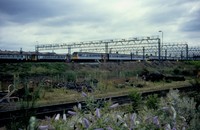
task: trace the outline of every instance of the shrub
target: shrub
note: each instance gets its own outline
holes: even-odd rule
[[[180,69],[176,68],[173,70],[174,75],[175,74],[180,74]]]
[[[161,98],[160,102],[158,104],[158,109],[154,110],[155,109],[149,109],[144,105],[138,113],[126,113],[115,108],[119,105],[118,103],[112,104],[108,101],[103,101],[100,106],[95,100],[93,96],[89,96],[85,93],[82,94],[86,101],[86,105],[80,103],[71,110],[67,112],[70,116],[66,118],[65,111],[63,115],[58,114],[51,118],[47,118],[43,120],[37,120],[33,117],[30,118],[28,126],[23,129],[29,128],[38,129],[40,130],[46,128],[44,129],[75,130],[73,129],[80,130],[150,130],[148,129],[155,130],[186,130],[184,129],[193,130],[200,130],[200,123],[199,125],[200,118],[200,107],[196,110],[194,100],[186,97],[181,98],[177,90],[170,90],[170,91],[165,98]],[[135,101],[141,101],[141,94],[135,91],[130,94]],[[154,102],[157,98],[157,96],[153,95],[148,97],[148,100],[153,99]],[[23,127],[17,124],[14,126],[18,126]]]
[[[37,102],[40,97],[41,87],[39,86],[37,86],[33,92],[30,92],[29,89],[28,85],[26,85],[25,88],[24,98],[20,100],[20,109],[24,111],[23,112],[18,114],[18,115],[21,120],[17,121],[16,118],[16,117],[11,116],[12,121],[8,123],[7,129],[16,130],[20,130],[18,129],[25,127],[23,128],[27,128],[28,127],[29,119],[33,118],[32,116],[36,114],[36,111],[32,108],[35,108],[37,104]]]
[[[149,70],[145,68],[144,67],[142,71],[141,69],[141,73],[140,71],[139,76],[141,76],[149,74]]]
[[[133,91],[129,94],[130,100],[131,98],[132,104],[133,112],[138,112],[142,103],[142,98],[141,93],[140,93],[137,91]]]
[[[159,106],[159,99],[157,94],[153,94],[155,95],[149,95],[146,100],[146,105],[148,109],[152,109],[157,110]]]
[[[71,71],[69,71],[65,73],[66,79],[68,81],[76,81],[76,76],[75,72]]]

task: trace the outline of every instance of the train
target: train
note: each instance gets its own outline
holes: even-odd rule
[[[50,52],[45,53],[35,52],[26,52],[10,51],[0,51],[0,61],[3,62],[23,62],[27,61],[32,62],[36,61],[37,62],[41,62],[39,61],[43,62],[48,61],[46,62],[52,61],[56,61],[54,62],[59,61],[57,62],[62,61],[68,60],[67,59],[67,55],[65,54],[57,54],[53,52],[52,53]]]
[[[80,61],[84,62],[91,61],[91,62],[94,61],[124,61],[139,60],[143,60],[143,56],[135,56],[131,54],[125,54],[111,53],[105,54],[107,53],[99,53],[83,52],[74,52],[72,55],[71,60],[75,62],[82,62]]]
[[[170,56],[166,57],[167,56],[160,56],[160,59],[159,56],[155,56],[151,54],[149,56],[148,54],[144,55],[136,55],[132,53],[128,54],[111,53],[99,53],[83,52],[75,52],[72,54],[71,61],[78,62],[97,61],[144,61],[142,60],[150,61],[167,60],[173,60],[171,61],[178,60],[186,60],[186,57],[182,56],[179,57],[175,56],[174,57]],[[193,56],[192,59],[190,56],[190,60],[194,60]]]
[[[66,54],[59,54],[52,52],[43,53],[39,52],[26,52],[18,51],[20,52],[14,51],[0,51],[0,61],[3,62],[23,62],[27,61],[32,62],[94,62],[113,61],[135,61],[150,60],[148,61],[159,60],[186,60],[186,58],[187,57],[174,57],[170,56],[166,57],[164,56],[160,56],[160,59],[159,58],[158,56],[151,55],[134,55],[133,53],[129,54],[109,53],[104,53],[84,52],[73,52],[73,54],[72,55]],[[200,60],[199,58],[200,56],[192,56],[194,57],[189,57],[187,60]]]

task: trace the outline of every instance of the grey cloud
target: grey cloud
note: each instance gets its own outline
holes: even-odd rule
[[[46,0],[33,0],[35,1],[29,0],[1,0],[0,3],[0,13],[2,13],[8,16],[10,21],[18,23],[23,23],[21,24],[32,22],[36,22],[42,19],[46,18],[60,15],[65,14],[73,13],[78,7],[76,6],[76,2],[71,2],[68,0],[67,1],[55,0],[48,1]]]
[[[53,17],[49,20],[45,21],[45,20],[41,22],[42,25],[49,26],[66,26],[66,25],[70,26],[76,24],[86,24],[91,23],[95,24],[94,23],[98,24],[99,23],[104,23],[102,22],[106,21],[107,17],[105,15],[96,13],[92,14],[88,13],[81,13],[79,14],[69,15],[61,17],[57,19],[55,16],[55,18]]]
[[[161,6],[159,7],[154,7],[152,10],[152,12],[150,12],[147,14],[147,18],[146,19],[149,23],[154,24],[159,24],[157,25],[161,24],[165,25],[169,23],[173,23],[175,22],[185,14],[186,10],[180,6],[175,8],[170,7],[166,6]]]
[[[173,1],[169,1],[169,6],[177,6],[175,7],[182,5],[183,4],[187,4],[195,2],[199,2],[199,0],[175,0]]]
[[[150,34],[154,31],[159,29],[164,30],[174,30],[173,35],[177,38],[190,34],[192,32],[200,30],[200,26],[198,21],[200,21],[199,11],[189,16],[185,16],[188,11],[187,9],[194,5],[197,0],[176,0],[172,1],[166,0],[152,0],[136,2],[135,1],[127,0],[127,2],[130,2],[131,7],[124,8],[119,3],[120,0],[111,0],[104,2],[97,0],[93,1],[89,0],[21,0],[0,0],[0,28],[1,26],[0,35],[0,47],[6,48],[6,44],[11,46],[8,48],[20,48],[21,44],[16,44],[14,47],[12,42],[17,43],[21,42],[28,47],[25,43],[30,44],[30,41],[40,41],[42,44],[45,40],[49,42],[56,41],[71,41],[84,40],[113,38],[134,35],[138,36],[143,35]],[[186,20],[183,24],[182,19]],[[168,26],[170,24],[173,26]]]
[[[200,19],[200,18],[195,18],[197,19],[193,19],[185,23],[184,24],[181,30],[183,31],[190,32],[194,32],[192,31],[199,32],[200,32],[200,21],[199,23]]]
[[[189,21],[184,22],[181,26],[180,29],[181,31],[188,32],[200,32],[200,21],[199,23],[200,19],[200,8],[195,12],[193,14],[189,20]]]
[[[153,24],[159,25],[176,24],[176,23],[180,18],[184,17],[187,12],[188,14],[188,10],[187,5],[191,5],[191,4],[195,5],[198,1],[199,0],[178,0],[170,1],[166,0],[164,1],[149,1],[147,5],[147,3],[145,3],[146,6],[150,5],[151,9],[151,11],[146,13],[147,18],[146,16],[145,20],[150,23]]]
[[[33,14],[37,16],[37,15],[41,15],[43,14],[47,16],[51,16],[53,14],[62,13],[63,11],[63,9],[70,10],[74,9],[71,7],[76,4],[75,3],[69,1],[69,0],[64,1],[58,0],[48,0],[50,1],[44,0],[24,0],[1,0],[0,3],[0,11],[10,15],[27,14],[33,15]]]
[[[3,26],[10,23],[11,22],[19,24],[35,23],[40,24],[44,26],[62,26],[76,24],[89,23],[87,22],[99,23],[105,21],[109,18],[108,14],[102,10],[101,11],[92,6],[86,2],[82,1],[60,0],[48,0],[50,1],[44,0],[0,0],[0,14],[4,14],[0,16],[1,23],[0,21],[0,26]]]
[[[152,24],[161,24],[165,25],[169,23],[172,23],[179,19],[180,17],[184,15],[184,11],[181,9],[179,10],[168,10],[161,12],[158,11],[152,14],[151,14],[147,17],[147,21]]]
[[[26,46],[24,45],[19,43],[13,42],[7,42],[3,41],[5,42],[0,42],[0,47],[3,51],[5,47],[6,49],[4,50],[20,50],[21,47]],[[8,45],[9,45],[9,46],[8,47]]]
[[[167,0],[161,0],[163,1],[159,0],[150,0],[146,1],[142,4],[148,6],[148,5],[151,6],[158,6],[156,5],[162,6],[173,7],[177,7],[177,8],[182,5],[185,4],[194,3],[192,2],[197,2],[200,0],[175,0],[171,1]]]
[[[7,19],[8,20],[6,16],[7,15],[5,15],[1,13],[0,14],[0,26],[4,26],[8,23]]]

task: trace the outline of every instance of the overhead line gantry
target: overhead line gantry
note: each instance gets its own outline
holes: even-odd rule
[[[161,46],[160,40],[159,36],[151,36],[149,37],[136,37],[117,39],[110,39],[102,40],[90,41],[78,42],[60,43],[37,45],[35,47],[35,51],[37,52],[45,50],[53,50],[68,49],[68,54],[71,54],[71,50],[75,49],[80,51],[87,52],[93,52],[110,53],[114,53],[112,52],[119,53],[130,54],[130,53],[134,55],[151,55],[158,56],[160,61],[160,58],[165,59],[172,57],[176,57],[178,59],[186,59],[186,60],[191,58],[194,56],[200,56],[200,47],[188,47],[188,43],[175,43],[177,42],[171,43],[164,43],[162,47]]]
[[[157,49],[159,60],[161,56],[161,51],[160,40],[159,36],[151,36],[149,37],[135,37],[120,39],[115,39],[101,40],[95,41],[77,42],[66,43],[56,44],[50,44],[36,45],[35,48],[36,52],[38,52],[44,50],[53,50],[64,49],[68,49],[68,54],[71,54],[71,49],[85,49],[100,48],[104,48],[104,52],[107,53],[109,53],[109,49],[118,47],[125,48],[129,47],[130,48],[134,48],[135,45],[142,46],[144,51],[144,45],[156,45],[158,50]]]

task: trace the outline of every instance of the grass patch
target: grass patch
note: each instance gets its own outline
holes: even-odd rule
[[[146,83],[146,87],[142,88],[124,87],[126,88],[121,89],[112,87],[108,87],[106,90],[106,93],[104,90],[96,91],[92,94],[97,98],[111,97],[114,96],[127,95],[131,92],[130,91],[136,90],[139,92],[146,92],[158,90],[168,89],[175,88],[179,88],[189,86],[191,86],[191,83],[188,81],[182,81],[184,82],[176,81],[178,82],[166,83],[165,84],[159,83],[154,83],[148,82]],[[38,102],[40,104],[54,104],[66,102],[79,101],[83,98],[81,98],[81,93],[76,92],[71,90],[59,89],[53,89],[53,92],[45,92],[45,95],[43,99]],[[103,92],[100,92],[101,91]]]
[[[198,66],[199,62],[192,63],[176,62],[141,62],[133,62],[117,64],[115,63],[100,64],[96,66],[84,65],[79,64],[75,63],[74,64],[58,63],[13,63],[12,64],[2,63],[0,66],[2,68],[0,71],[1,74],[9,73],[16,74],[17,72],[19,82],[23,82],[24,77],[28,84],[28,78],[33,81],[36,79],[40,84],[44,85],[43,81],[48,80],[54,82],[80,81],[80,82],[85,80],[89,81],[92,79],[98,79],[98,84],[93,94],[97,97],[104,97],[111,96],[124,95],[128,94],[131,90],[137,90],[141,92],[150,91],[180,87],[189,86],[190,84],[188,80],[179,82],[172,82],[168,83],[164,81],[158,82],[149,82],[141,80],[139,76],[144,70],[149,70],[147,71],[154,72],[159,71],[160,73],[169,74],[174,74],[175,69],[178,69],[179,74],[186,73],[190,77],[186,79],[192,79],[195,75],[188,74],[188,70],[192,70],[191,67]],[[45,89],[42,91],[40,100],[38,102],[39,105],[47,104],[54,104],[66,102],[77,101],[81,100],[81,94],[77,92],[72,90],[60,89],[56,89],[51,87],[51,89]],[[50,86],[43,86],[44,88],[48,88]]]

